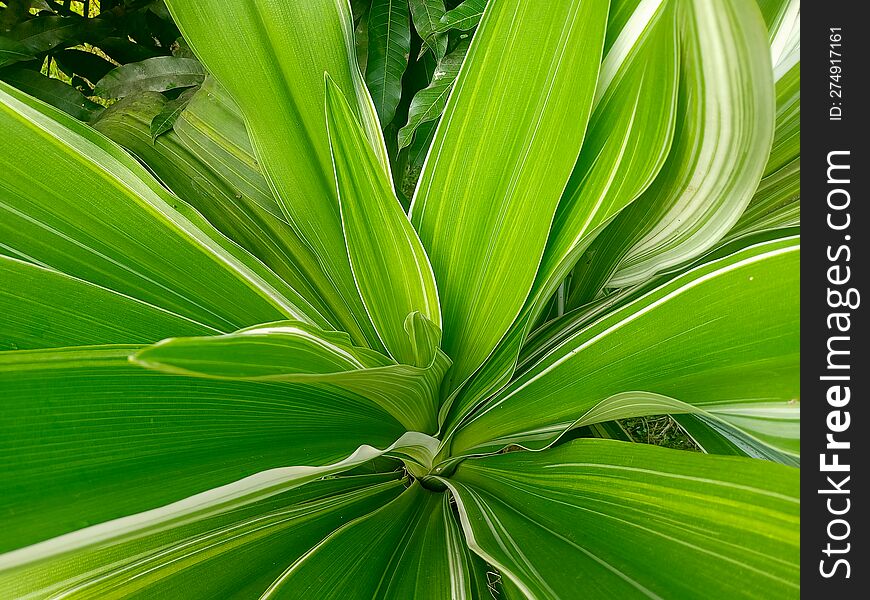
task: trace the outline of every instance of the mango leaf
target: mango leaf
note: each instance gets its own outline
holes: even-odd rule
[[[376,111],[356,65],[352,20],[348,3],[329,0],[255,1],[226,3],[215,0],[171,0],[166,3],[192,49],[214,77],[222,84],[243,114],[259,164],[296,235],[310,248],[320,267],[335,288],[331,304],[344,304],[356,322],[353,329],[364,332],[367,343],[376,348],[381,345],[356,289],[345,247],[334,183],[334,175],[324,117],[324,72],[328,72],[348,98],[386,174],[390,167]],[[262,27],[267,14],[269,27]]]
[[[446,55],[448,39],[444,34],[435,33],[439,26],[441,17],[445,15],[445,8],[443,0],[409,0],[409,6],[414,27],[424,44],[424,50],[428,47],[438,61]]]
[[[454,492],[465,536],[473,550],[494,566],[529,598],[573,598],[581,588],[588,598],[695,597],[701,588],[708,597],[793,598],[799,592],[799,470],[765,461],[709,455],[606,440],[576,440],[542,453],[511,453],[464,461],[445,484]]]
[[[205,71],[197,59],[181,58],[170,56],[159,56],[135,63],[129,63],[115,68],[96,83],[95,94],[104,98],[119,98],[147,91],[163,92],[174,89],[201,85],[205,77]]]
[[[23,46],[32,54],[39,54],[53,49],[62,45],[75,45],[84,41],[88,38],[96,38],[108,31],[109,27],[107,22],[101,19],[83,19],[77,16],[41,15],[34,18],[23,21],[11,29],[8,33],[8,37],[19,42]]]
[[[0,68],[17,62],[30,60],[36,57],[25,45],[18,41],[4,36],[0,36]]]
[[[799,281],[799,245],[795,238],[763,242],[698,266],[624,305],[611,308],[553,348],[476,413],[456,432],[452,446],[454,453],[470,453],[516,443],[536,448],[545,447],[601,401],[621,393],[644,392],[679,400],[712,413],[770,445],[793,454],[799,453],[799,430],[796,417],[799,412],[799,300],[796,295],[782,296],[781,289],[792,289]]]
[[[517,316],[532,285],[558,200],[579,151],[590,111],[606,17],[606,1],[556,2],[544,12],[512,0],[492,4],[478,29],[438,127],[411,206],[410,216],[428,253],[439,287],[444,328],[443,350],[455,361],[446,383],[449,392],[465,380],[486,359]],[[515,35],[516,28],[523,29],[523,35]]]
[[[172,128],[174,124],[193,96],[199,90],[195,88],[186,90],[177,97],[165,103],[158,114],[151,121],[149,127],[150,132],[153,142],[160,135]]]
[[[441,33],[454,29],[462,31],[470,30],[478,25],[487,6],[488,0],[464,0],[461,4],[445,13],[440,19],[439,25],[435,31]]]
[[[306,301],[247,252],[226,239],[196,212],[165,190],[138,162],[94,130],[0,82],[0,133],[17,143],[0,147],[0,169],[4,174],[4,194],[0,204],[0,237],[3,241],[2,253],[46,266],[184,316],[203,325],[226,332],[261,322],[289,318],[311,321]],[[35,171],[32,165],[48,163],[54,168]]]
[[[371,93],[382,128],[387,126],[392,121],[402,93],[402,77],[408,65],[410,46],[410,20],[408,6],[406,0],[373,0],[368,17],[368,59],[366,67],[366,82]]]
[[[208,504],[192,515],[166,519],[129,533],[120,532],[107,543],[95,543],[59,552],[47,560],[20,561],[0,574],[0,586],[17,596],[75,593],[104,597],[113,594],[128,596],[143,592],[171,596],[182,589],[188,594],[200,597],[234,595],[242,597],[259,595],[294,560],[339,526],[378,508],[396,496],[404,487],[394,474],[371,474],[320,480],[232,510]]]
[[[642,224],[642,231],[629,236],[630,247],[607,285],[615,288],[639,282],[665,269],[691,260],[713,247],[735,223],[750,200],[761,177],[772,139],[774,123],[774,91],[771,76],[770,52],[763,20],[753,0],[696,1],[679,4],[683,47],[678,126],[673,148],[661,173],[643,197],[622,213],[628,219]]]
[[[428,85],[414,95],[409,108],[408,121],[398,132],[398,145],[400,150],[412,144],[418,129],[422,124],[439,119],[447,103],[447,100],[464,59],[468,49],[468,44],[460,43],[450,54],[440,59]]]
[[[25,93],[51,105],[79,120],[86,121],[93,119],[101,113],[104,108],[87,98],[79,91],[73,87],[59,80],[51,78],[31,69],[12,67],[2,70],[0,77],[4,81]]]
[[[434,432],[440,380],[450,363],[449,359],[435,348],[429,347],[430,362],[422,367],[400,364],[370,349],[353,346],[345,333],[325,332],[298,322],[277,322],[245,329],[233,334],[218,336],[168,339],[140,351],[131,359],[136,363],[162,372],[230,380],[274,381],[291,382],[340,388],[367,398],[391,414],[410,431]]]
[[[218,332],[181,316],[112,291],[35,264],[0,255],[0,312],[4,317],[0,332],[0,350],[8,350],[119,343],[152,343],[171,335],[202,335]]]
[[[5,566],[28,562],[127,533],[219,503],[257,500],[330,473],[326,467],[285,467],[289,465],[325,465],[342,460],[332,472],[344,470],[382,453],[366,446],[348,458],[362,443],[389,447],[405,431],[394,419],[365,399],[352,394],[285,383],[211,380],[164,374],[132,365],[127,358],[140,348],[132,345],[0,352],[0,386],[4,418],[0,424],[0,457],[6,466],[0,474],[0,509],[17,517],[4,524],[3,552],[67,534],[71,535],[3,558]]]
[[[417,235],[402,208],[352,112],[346,99],[331,79],[327,76],[326,112],[343,228],[352,270],[363,302],[385,347],[398,362],[424,367],[430,363],[416,363],[409,333],[405,329],[405,319],[413,313],[418,313],[440,330],[441,319],[437,288],[429,261]]]

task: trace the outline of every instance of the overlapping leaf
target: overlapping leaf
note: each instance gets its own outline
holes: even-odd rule
[[[425,352],[421,363],[416,355],[411,331],[406,330],[408,318],[415,314],[427,320],[440,332],[441,318],[437,288],[429,261],[417,235],[397,199],[390,182],[380,166],[346,100],[331,78],[327,77],[326,110],[343,229],[351,266],[360,295],[383,344],[391,355],[399,362],[426,368],[432,361],[432,352]],[[437,347],[439,339],[432,345]]]
[[[589,114],[606,19],[606,3],[592,0],[552,3],[545,12],[514,0],[492,4],[476,34],[439,125],[411,207],[412,220],[429,255],[438,282],[444,326],[443,350],[454,360],[447,387],[451,389],[466,379],[490,354],[518,314],[531,287],[557,202],[580,148]]]
[[[353,346],[346,335],[338,332],[324,332],[298,322],[279,322],[250,328],[230,335],[220,336],[170,339],[139,351],[134,358],[135,362],[165,372],[233,380],[283,381],[337,387],[367,398],[391,414],[410,431],[434,432],[440,380],[451,362],[436,347],[428,347],[430,362],[419,367],[397,363],[369,349]]]
[[[226,88],[243,113],[257,158],[291,226],[311,250],[352,315],[372,346],[380,345],[357,292],[346,253],[333,181],[333,171],[324,117],[324,72],[328,72],[351,102],[352,108],[386,173],[389,169],[383,139],[372,101],[354,61],[353,25],[348,4],[331,0],[261,0],[229,3],[211,1],[173,0],[167,3],[184,36],[211,74]]]
[[[527,597],[547,599],[575,597],[580,589],[587,598],[693,598],[702,590],[707,597],[792,598],[799,592],[799,524],[800,507],[798,470],[769,462],[707,455],[604,440],[578,440],[541,453],[512,453],[465,461],[446,483],[455,493],[464,531],[472,549],[494,565]]]
[[[0,236],[3,253],[54,269],[185,316],[204,325],[226,331],[261,322],[290,317],[308,321],[306,301],[248,253],[226,239],[201,216],[169,193],[127,154],[92,129],[0,83],[0,134],[18,143],[2,145],[0,167],[5,173],[0,201]],[[51,163],[53,168],[35,171],[34,164]]]
[[[626,392],[651,392],[707,409],[769,443],[795,453],[800,448],[796,417],[799,410],[799,300],[796,295],[783,296],[780,290],[796,288],[799,280],[799,245],[794,238],[761,243],[698,266],[624,305],[607,311],[577,332],[569,335],[474,415],[454,436],[453,451],[461,453],[501,447],[511,442],[542,448],[604,399]]]

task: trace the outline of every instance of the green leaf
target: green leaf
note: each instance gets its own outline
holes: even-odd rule
[[[4,317],[0,331],[0,350],[29,349],[68,346],[128,343],[152,343],[171,335],[203,335],[217,332],[181,316],[112,291],[40,266],[0,255],[0,312]]]
[[[416,483],[400,496],[380,509],[339,529],[288,568],[264,594],[262,598],[377,598],[394,599],[419,598],[448,599],[472,597],[472,588],[479,595],[483,590],[471,587],[480,581],[470,573],[470,569],[480,568],[480,563],[472,560],[461,538],[446,494],[429,492]]]
[[[306,243],[356,321],[355,329],[364,332],[367,342],[376,349],[380,343],[364,309],[352,275],[344,243],[324,115],[324,72],[328,72],[347,97],[385,171],[389,173],[388,159],[376,112],[356,64],[351,15],[348,3],[331,0],[260,0],[227,3],[216,0],[169,0],[168,5],[180,30],[206,68],[226,89],[242,111],[259,163],[287,219],[301,240]]]
[[[388,180],[344,96],[331,79],[327,76],[326,111],[343,228],[352,270],[363,302],[385,347],[398,362],[423,367],[430,365],[416,362],[409,333],[404,328],[406,318],[413,313],[418,313],[433,323],[436,328],[442,328],[437,286],[428,259],[417,235],[398,201]]]
[[[467,421],[454,436],[453,453],[466,453],[516,442],[540,448],[546,446],[601,401],[620,393],[647,392],[674,398],[713,413],[770,444],[792,453],[799,453],[799,432],[793,420],[799,408],[799,297],[795,294],[783,294],[782,290],[796,289],[799,281],[799,244],[794,238],[764,242],[698,266],[615,309],[607,310],[587,325],[561,339],[532,366]]]
[[[673,417],[695,444],[708,454],[733,455],[768,460],[796,467],[800,466],[800,458],[776,450],[762,443],[738,429],[710,415],[700,414],[680,414]]]
[[[395,497],[404,488],[395,474],[340,477],[314,482],[232,510],[212,504],[182,519],[169,517],[140,530],[126,534],[122,532],[108,542],[87,545],[56,554],[47,560],[34,560],[0,572],[0,583],[3,589],[20,597],[30,594],[42,595],[81,594],[95,597],[128,596],[143,593],[171,597],[183,589],[185,595],[200,597],[256,597],[294,560],[339,526],[376,509]],[[0,556],[0,569],[5,561]]]
[[[74,16],[41,15],[18,24],[7,33],[10,38],[17,41],[32,54],[39,54],[63,45],[73,46],[87,40],[86,38],[97,38],[108,30],[108,23],[102,20],[92,19],[84,19]]]
[[[642,281],[665,269],[691,260],[713,247],[735,223],[750,200],[761,177],[772,139],[774,122],[774,97],[769,48],[762,18],[753,0],[695,0],[680,4],[682,43],[679,113],[673,148],[663,169],[644,196],[623,212],[625,219],[643,223],[641,233],[633,233],[629,240],[631,246],[608,283],[612,287],[625,286]]]
[[[241,116],[221,88],[212,80],[207,80],[179,116],[170,130],[152,141],[150,125],[167,103],[161,93],[147,92],[123,99],[109,107],[93,125],[97,129],[135,154],[164,184],[196,209],[224,234],[257,257],[303,297],[312,307],[308,312],[320,327],[346,330],[361,343],[364,338],[359,330],[351,327],[354,321],[325,277],[310,250],[287,223],[265,180],[259,170]]]
[[[445,13],[440,19],[440,23],[435,32],[442,33],[454,29],[462,31],[470,30],[478,25],[488,4],[488,0],[464,0],[461,4]]]
[[[368,57],[366,69],[366,82],[371,93],[382,128],[386,126],[392,121],[402,93],[402,77],[408,65],[410,46],[410,21],[407,0],[373,0],[368,19]]]
[[[548,599],[575,597],[579,589],[587,598],[696,598],[701,589],[706,597],[751,598],[793,598],[799,593],[799,470],[763,461],[706,455],[639,444],[587,439],[574,441],[541,453],[513,453],[463,461],[453,478],[442,481],[454,492],[469,547],[495,566],[528,597]]]
[[[205,71],[200,63],[195,59],[166,56],[159,56],[135,63],[125,64],[114,69],[96,83],[95,90],[96,95],[106,98],[119,98],[147,91],[163,92],[174,89],[201,85],[205,77]]]
[[[443,350],[455,361],[447,385],[450,390],[462,382],[486,359],[517,316],[532,285],[558,200],[579,151],[591,108],[608,4],[597,0],[551,3],[545,12],[512,0],[492,4],[475,36],[437,130],[411,206],[411,218],[430,257],[439,287],[444,328]]]
[[[412,144],[418,129],[422,124],[439,119],[447,103],[447,100],[465,57],[468,49],[468,44],[460,43],[450,54],[439,60],[430,82],[426,87],[415,94],[410,104],[407,123],[398,131],[398,145],[400,150]]]
[[[0,68],[17,62],[30,60],[36,57],[25,45],[18,41],[4,36],[0,36]]]
[[[441,18],[445,13],[445,8],[443,0],[410,0],[409,5],[412,19],[415,29],[427,48],[431,50],[436,59],[440,60],[446,53],[448,40],[447,36],[436,32],[439,27]]]
[[[0,78],[23,92],[55,107],[75,118],[83,121],[87,121],[99,115],[103,108],[86,97],[78,90],[62,81],[45,76],[34,70],[16,67],[10,67],[0,72]]]
[[[603,67],[610,72],[599,74],[598,102],[591,116],[588,131],[578,160],[561,198],[551,228],[547,245],[532,290],[519,316],[486,363],[451,403],[450,414],[444,416],[452,427],[478,403],[507,382],[513,371],[522,345],[547,303],[590,242],[605,223],[643,192],[661,168],[670,147],[676,113],[676,96],[678,68],[674,10],[662,8],[636,23],[634,16],[628,26],[632,35],[621,36],[615,49],[604,58]],[[655,78],[649,75],[649,64],[658,65]]]
[[[170,373],[225,379],[295,382],[321,387],[337,387],[367,398],[391,414],[409,430],[434,433],[439,381],[451,362],[434,348],[429,349],[431,360],[424,368],[399,364],[367,348],[353,346],[345,334],[337,332],[324,332],[297,322],[278,322],[250,328],[233,334],[218,336],[169,339],[139,351],[132,360],[144,366]]]
[[[159,136],[171,129],[178,118],[198,89],[188,89],[176,98],[165,103],[158,114],[152,119],[149,126],[152,142]]]
[[[14,89],[0,83],[0,134],[17,143],[0,147],[0,178],[5,192],[0,202],[0,236],[3,253],[34,262],[173,312],[216,330],[229,331],[257,323],[287,318],[310,321],[308,303],[247,252],[230,242],[187,205],[167,192],[139,163],[97,132],[54,109],[30,99]],[[35,164],[51,164],[53,168],[34,170]]]
[[[72,541],[46,542],[54,551],[29,550],[38,558],[108,537],[202,509],[203,503],[183,498],[202,493],[208,505],[276,493],[330,473],[329,469],[285,465],[324,465],[345,459],[335,470],[344,470],[383,452],[366,447],[349,459],[345,458],[363,443],[389,447],[404,431],[394,419],[365,399],[349,393],[277,382],[217,381],[158,373],[130,364],[128,357],[139,349],[135,345],[0,352],[0,401],[5,418],[0,423],[0,458],[5,466],[0,475],[0,510],[16,517],[4,524],[3,551],[32,544],[90,526],[99,528],[74,535]],[[148,518],[140,516],[103,526],[98,524],[155,509]]]

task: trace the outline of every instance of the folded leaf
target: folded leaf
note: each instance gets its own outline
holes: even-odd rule
[[[417,235],[397,199],[391,185],[377,160],[341,91],[327,76],[326,106],[328,127],[344,234],[351,266],[359,293],[382,342],[392,357],[401,363],[425,367],[432,361],[417,363],[409,332],[404,329],[405,320],[411,313],[418,313],[440,330],[441,319],[437,288],[429,261]]]
[[[532,285],[558,199],[579,152],[590,110],[606,21],[607,3],[597,0],[549,3],[546,9],[510,0],[491,4],[475,36],[436,133],[409,213],[431,260],[438,284],[444,325],[443,349],[455,361],[446,386],[451,390],[466,379],[486,359],[517,316]]]
[[[646,193],[624,213],[626,218],[643,224],[641,234],[633,233],[628,240],[631,246],[607,286],[618,287],[640,282],[656,273],[699,256],[716,244],[737,220],[751,198],[760,179],[772,139],[774,122],[774,97],[769,48],[762,18],[753,0],[696,0],[680,4],[682,46],[678,126],[672,151],[661,173]]]
[[[472,549],[497,568],[528,597],[546,599],[575,597],[580,589],[587,598],[695,598],[701,589],[706,597],[753,598],[793,598],[799,593],[799,470],[764,461],[708,455],[612,441],[580,439],[541,453],[511,453],[464,461],[451,479],[443,480],[455,495],[463,529]]]
[[[435,415],[438,404],[438,386],[451,361],[435,347],[429,348],[431,362],[422,367],[400,364],[370,349],[352,346],[348,337],[340,332],[325,332],[298,322],[278,322],[254,327],[224,336],[169,339],[138,351],[132,361],[164,372],[220,379],[295,382],[322,389],[338,388],[367,398],[391,414],[409,430],[431,433],[435,430]]]
[[[505,446],[506,441],[531,436],[536,447],[543,447],[602,400],[623,392],[642,391],[670,397],[709,411],[791,453],[799,453],[799,432],[789,420],[771,422],[764,411],[793,411],[799,398],[799,298],[793,294],[782,295],[782,289],[794,289],[799,280],[799,244],[794,238],[764,242],[700,265],[614,310],[610,310],[561,342],[469,419],[457,432],[452,446],[455,454]]]

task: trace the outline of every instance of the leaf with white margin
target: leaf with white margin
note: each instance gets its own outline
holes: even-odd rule
[[[367,398],[391,414],[409,430],[434,433],[440,380],[450,364],[449,359],[435,347],[430,350],[431,362],[421,367],[399,363],[368,348],[353,346],[348,336],[339,332],[325,332],[299,322],[277,322],[249,328],[229,335],[168,339],[138,351],[131,360],[136,364],[166,373],[226,380],[292,382],[325,388],[336,387]]]
[[[794,598],[799,592],[800,519],[799,470],[766,461],[711,455],[608,440],[579,439],[540,453],[515,452],[465,460],[450,479],[441,480],[453,493],[470,548],[494,566],[529,598],[545,599],[574,598],[580,589],[584,598],[695,598],[701,589],[706,597],[769,599]]]
[[[799,244],[796,238],[763,242],[702,264],[658,286],[615,310],[607,311],[553,348],[470,418],[456,431],[451,445],[454,455],[498,449],[490,440],[514,437],[558,425],[551,435],[553,439],[598,402],[619,393],[636,390],[672,397],[712,412],[722,406],[722,417],[738,426],[747,426],[746,413],[730,413],[741,402],[747,411],[766,402],[782,408],[792,406],[799,397],[799,294],[781,292],[799,288]],[[758,431],[769,442],[797,454],[800,443],[793,430],[772,425]]]
[[[678,126],[670,156],[661,172],[648,191],[617,218],[636,222],[635,231],[621,239],[631,244],[608,283],[607,287],[623,287],[646,280],[658,272],[690,260],[714,246],[734,224],[749,202],[760,180],[773,138],[775,96],[767,33],[759,10],[753,0],[693,0],[679,4],[682,44]]]

